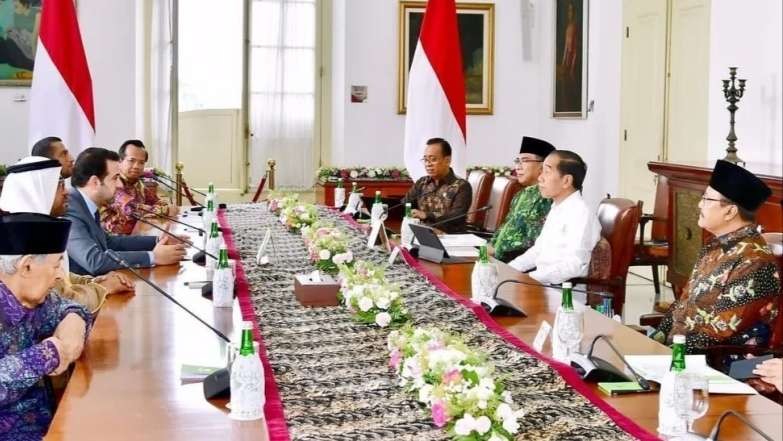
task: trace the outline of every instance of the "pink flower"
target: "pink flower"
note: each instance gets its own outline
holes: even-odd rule
[[[398,349],[394,349],[391,353],[390,356],[390,360],[389,364],[393,369],[398,370],[400,363],[402,359],[402,355],[400,351]]]
[[[433,402],[431,409],[433,422],[438,427],[442,427],[447,423],[448,419],[445,406],[442,401],[438,400]]]
[[[449,384],[458,382],[461,380],[462,376],[459,370],[455,369],[451,369],[443,373],[442,378],[442,383]]]
[[[344,179],[347,179],[349,176],[350,175],[348,170],[347,169],[343,169],[338,173],[340,173],[340,177]]]
[[[444,346],[442,342],[438,340],[433,340],[428,343],[428,350],[433,351],[440,349],[442,349]]]
[[[401,175],[400,171],[398,170],[391,170],[390,174],[392,178],[397,179],[399,179]]]

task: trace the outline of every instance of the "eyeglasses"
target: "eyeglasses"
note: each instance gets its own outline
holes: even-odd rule
[[[727,203],[731,204],[732,202],[728,200],[723,198],[718,198],[720,199],[706,197],[706,193],[701,196],[701,201],[710,201],[723,203]]]
[[[529,159],[524,159],[514,158],[513,163],[516,165],[530,163],[540,163],[544,162],[543,160]]]
[[[438,162],[441,158],[431,157],[422,157],[420,160],[421,162],[426,164],[429,163],[434,163]]]

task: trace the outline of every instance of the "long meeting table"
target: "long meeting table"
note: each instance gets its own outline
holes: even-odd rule
[[[103,439],[118,440],[263,440],[267,439],[265,421],[239,422],[229,419],[225,400],[205,401],[200,383],[184,384],[179,379],[182,364],[217,366],[226,365],[226,344],[212,332],[141,281],[136,281],[135,292],[110,296],[98,315],[82,356],[76,363],[57,410],[46,440],[80,440]],[[495,319],[500,325],[526,343],[531,345],[543,320],[552,323],[560,300],[560,291],[538,286],[529,277],[499,263],[499,280],[516,279],[530,284],[505,284],[498,293],[527,312],[527,317],[504,317]],[[156,267],[142,271],[182,303],[233,340],[242,318],[236,302],[233,308],[216,308],[196,290],[185,283],[205,280],[205,269],[187,260],[178,265]],[[706,434],[723,411],[730,409],[740,412],[776,440],[783,440],[783,407],[759,395],[713,395],[707,415],[696,422],[695,430]],[[670,354],[668,348],[611,319],[591,310],[586,310],[583,347],[598,334],[608,334],[619,350],[626,354]],[[601,395],[615,409],[652,433],[656,433],[658,404],[657,392],[610,397]],[[439,264],[421,262],[423,268],[459,295],[470,297],[472,264]],[[762,439],[734,419],[727,419],[721,432],[721,440],[751,440]],[[598,342],[595,353],[622,369],[620,361],[606,346]],[[172,229],[180,234],[190,234],[199,244],[202,238],[180,226]],[[548,341],[541,352],[552,355]],[[595,385],[589,386],[599,394]]]

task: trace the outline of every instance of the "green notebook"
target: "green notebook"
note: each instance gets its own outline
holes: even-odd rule
[[[603,382],[598,384],[599,390],[605,394],[611,396],[630,393],[641,392],[646,392],[638,383],[634,382]]]

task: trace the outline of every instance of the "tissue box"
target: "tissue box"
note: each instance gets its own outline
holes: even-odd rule
[[[313,281],[310,274],[295,275],[294,288],[294,293],[298,301],[304,306],[312,307],[331,306],[337,306],[339,303],[337,297],[339,291],[340,285],[335,279],[327,275],[322,275],[320,281]]]

